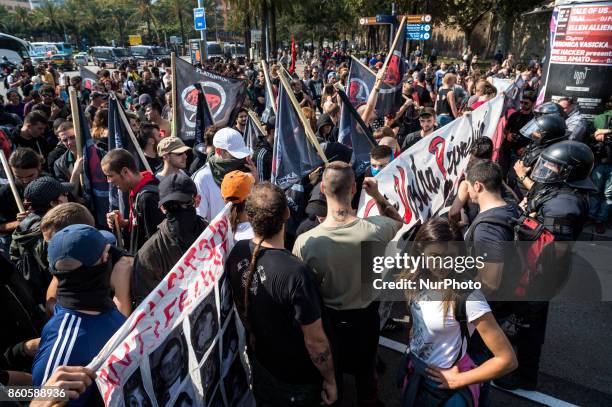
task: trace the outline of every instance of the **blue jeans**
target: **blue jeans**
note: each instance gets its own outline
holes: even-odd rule
[[[610,208],[612,205],[612,164],[608,163],[604,164],[599,162],[594,168],[592,172],[591,177],[599,192],[591,194],[590,199],[590,217],[597,223],[605,223],[608,219]]]

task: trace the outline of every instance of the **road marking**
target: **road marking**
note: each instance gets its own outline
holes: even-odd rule
[[[492,384],[493,387],[499,390],[510,393],[519,397],[524,398],[551,407],[578,407],[578,406],[536,391],[516,390],[506,390]],[[380,336],[379,339],[379,345],[398,352],[400,353],[404,353],[406,349],[406,345],[386,337]]]

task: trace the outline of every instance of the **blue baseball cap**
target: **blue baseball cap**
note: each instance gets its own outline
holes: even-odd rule
[[[76,260],[86,267],[92,266],[99,260],[102,255],[106,245],[110,243],[105,236],[92,226],[81,224],[75,224],[62,229],[56,233],[49,242],[48,251],[48,258],[50,267],[57,271],[64,271],[60,268],[56,267],[58,261],[69,259]]]

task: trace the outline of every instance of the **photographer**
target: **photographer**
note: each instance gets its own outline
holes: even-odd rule
[[[597,189],[596,193],[591,194],[590,201],[590,211],[589,215],[595,223],[595,232],[602,235],[605,231],[605,228],[612,202],[612,100],[612,96],[607,103],[607,111],[599,115],[594,118],[595,133],[591,136],[591,147],[595,156],[595,165],[591,177]]]

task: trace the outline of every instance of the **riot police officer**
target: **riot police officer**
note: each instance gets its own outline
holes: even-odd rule
[[[521,129],[521,135],[533,141],[526,149],[521,160],[517,161],[514,166],[514,174],[509,175],[509,185],[517,186],[521,195],[522,196],[533,187],[534,181],[528,177],[530,169],[535,163],[541,153],[549,146],[566,138],[566,126],[565,121],[559,114],[549,113],[536,117]],[[512,175],[516,175],[515,180]]]
[[[588,193],[596,188],[589,177],[594,164],[594,156],[589,147],[583,143],[574,141],[560,141],[542,151],[531,172],[530,176],[534,183],[526,198],[525,212],[537,220],[554,235],[555,241],[551,248],[551,261],[530,284],[530,289],[538,292],[531,297],[537,299],[549,298],[556,293],[569,274],[571,246],[570,241],[575,241],[580,234],[588,215]],[[511,389],[522,388],[528,390],[535,390],[542,346],[544,341],[548,310],[548,301],[539,301],[518,302],[515,312],[521,322],[515,339],[519,368],[511,374],[494,382],[501,387]]]
[[[537,117],[551,114],[555,114],[560,115],[565,120],[565,113],[563,109],[559,104],[552,102],[546,102],[534,108],[533,112],[535,117]]]

